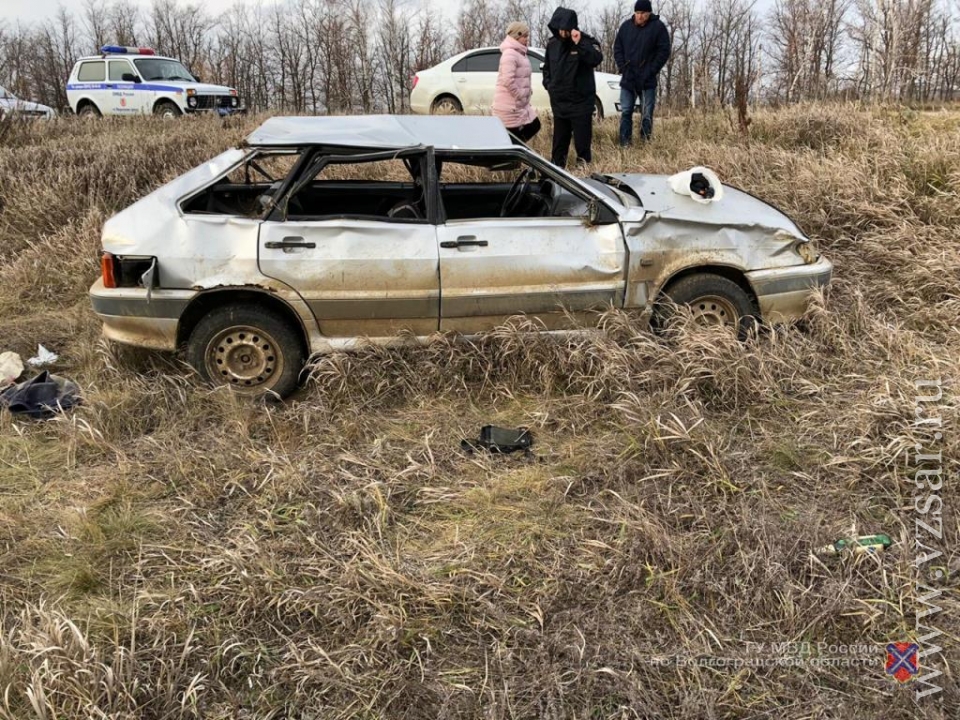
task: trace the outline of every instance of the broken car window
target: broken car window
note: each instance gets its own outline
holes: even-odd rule
[[[425,187],[422,170],[422,154],[408,157],[357,161],[339,158],[327,161],[320,157],[315,167],[294,187],[286,207],[287,219],[364,218],[401,220],[415,222],[427,220]]]
[[[263,215],[274,196],[300,159],[301,153],[295,150],[283,151],[265,151],[254,153],[207,189],[184,202],[182,207],[184,212],[194,214],[216,214],[255,217]]]
[[[585,217],[588,213],[587,203],[581,198],[568,192],[540,170],[515,156],[445,154],[438,154],[441,200],[447,220],[482,219],[509,217]]]

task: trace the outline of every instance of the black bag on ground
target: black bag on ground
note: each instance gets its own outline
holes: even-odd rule
[[[533,436],[527,428],[509,429],[488,425],[481,428],[479,440],[462,439],[461,448],[471,453],[478,449],[485,449],[493,453],[507,454],[517,451],[528,451],[533,443]]]
[[[74,407],[80,402],[79,388],[73,381],[52,374],[47,371],[43,371],[32,379],[10,387],[0,392],[0,408],[5,407],[13,414],[25,415],[37,419],[47,418],[58,412]]]

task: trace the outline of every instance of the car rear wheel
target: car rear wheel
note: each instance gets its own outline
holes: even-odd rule
[[[593,115],[594,119],[601,122],[604,118],[603,107],[601,102],[599,98],[595,98],[595,105]]]
[[[298,333],[284,317],[270,309],[249,305],[235,304],[216,308],[202,318],[191,334],[186,346],[186,360],[211,384],[229,386],[239,394],[253,397],[271,395],[286,397],[296,389],[306,360],[306,353]]]
[[[174,119],[178,117],[182,114],[181,110],[173,103],[169,101],[161,101],[154,107],[154,115],[167,119]]]
[[[689,307],[695,321],[704,325],[733,327],[742,337],[759,319],[759,313],[749,295],[735,282],[727,278],[711,273],[697,273],[682,278],[670,284],[663,293],[666,302],[659,302],[655,310],[653,324],[658,330],[667,326],[674,315],[670,304]]]
[[[101,114],[97,107],[92,103],[88,103],[79,109],[78,116],[85,119],[92,119],[101,117]]]
[[[431,107],[431,114],[440,115],[462,114],[463,108],[460,102],[455,98],[451,96],[444,96],[436,99]]]

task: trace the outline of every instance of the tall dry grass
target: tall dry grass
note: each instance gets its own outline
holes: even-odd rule
[[[108,214],[243,137],[256,121],[224,129],[218,122],[64,121],[13,128],[0,148],[0,345],[28,358],[41,342],[62,356],[55,369],[82,384],[86,404],[46,424],[0,418],[0,718],[953,718],[960,701],[955,673],[959,627],[957,493],[950,474],[960,453],[955,423],[960,271],[960,114],[848,107],[801,108],[756,114],[747,140],[721,114],[658,119],[655,142],[621,155],[610,121],[596,133],[596,170],[666,172],[706,163],[726,180],[776,203],[804,227],[836,264],[836,280],[802,324],[740,343],[723,332],[684,326],[667,340],[654,339],[623,313],[607,312],[592,335],[562,341],[530,335],[520,319],[469,344],[442,337],[431,345],[333,355],[317,360],[310,384],[285,407],[256,408],[196,384],[174,358],[105,345],[85,294],[97,271],[98,228]],[[776,665],[752,643],[879,644],[916,637],[914,445],[930,446],[929,430],[914,424],[915,381],[943,378],[944,527],[940,613],[923,621],[941,630],[941,699],[921,702],[885,678],[879,653],[871,666]],[[488,422],[533,428],[537,460],[463,455],[458,442]],[[841,536],[889,532],[897,544],[882,556],[813,561],[809,551]],[[725,666],[697,665],[711,658],[733,659]],[[546,154],[548,130],[533,144]]]

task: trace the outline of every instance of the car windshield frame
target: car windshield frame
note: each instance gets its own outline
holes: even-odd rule
[[[138,58],[133,60],[135,67],[145,82],[160,81],[200,82],[180,61],[166,58],[149,57],[147,58]],[[144,68],[149,66],[150,63],[163,64],[163,68],[173,66],[170,73],[165,73],[159,76],[148,74]]]

